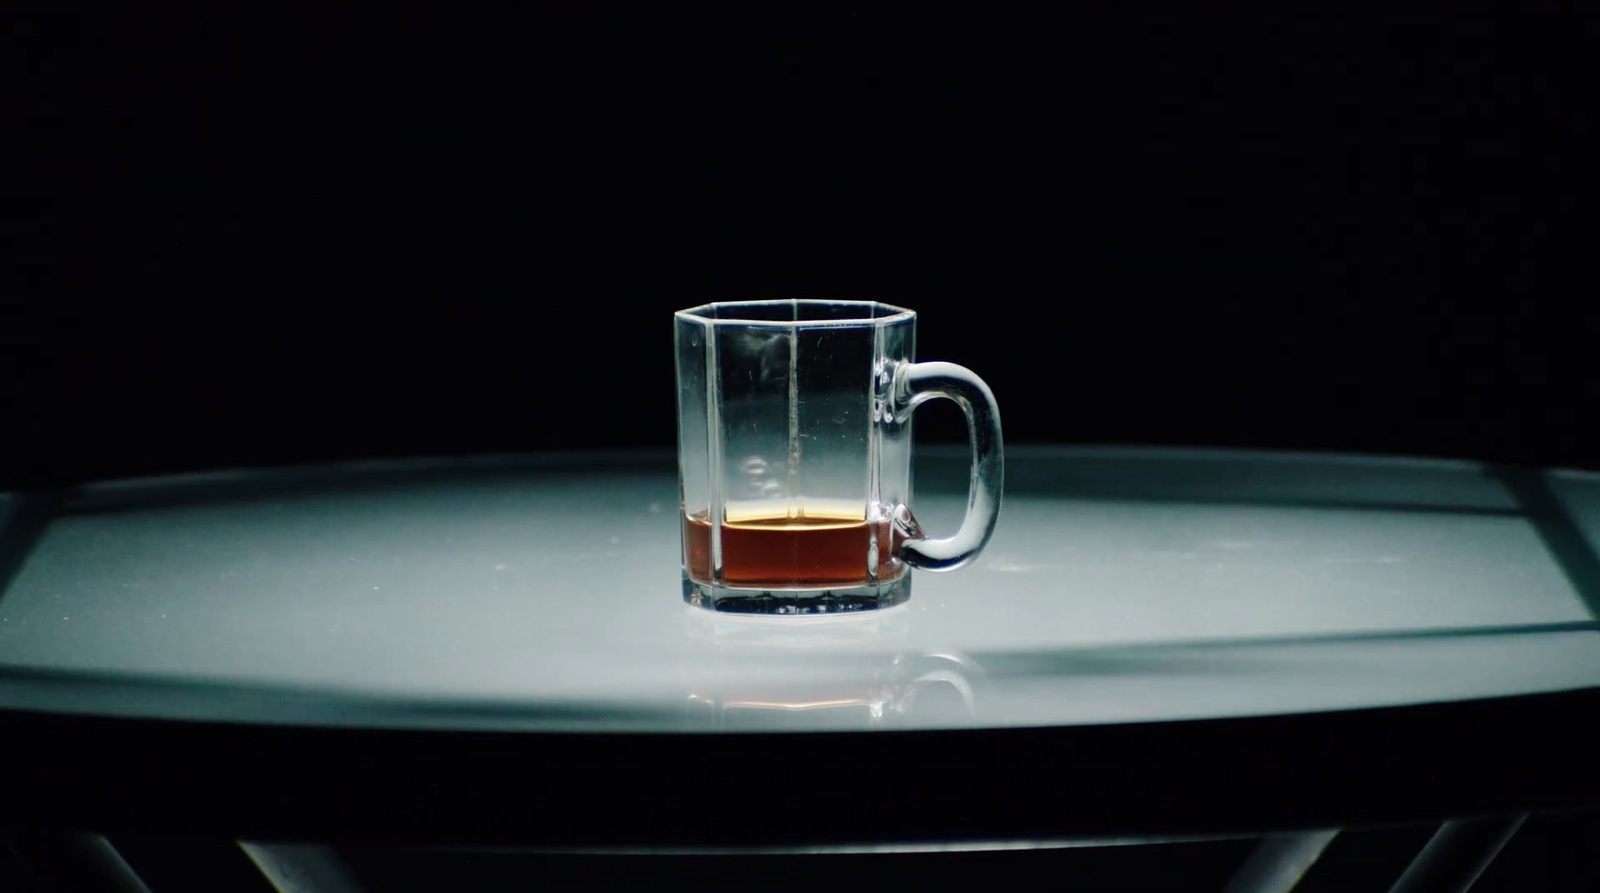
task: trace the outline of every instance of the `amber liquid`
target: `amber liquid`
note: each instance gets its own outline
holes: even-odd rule
[[[897,558],[900,539],[888,520],[867,522],[860,513],[850,515],[802,508],[789,514],[761,516],[731,516],[721,525],[723,585],[739,587],[796,588],[861,585],[890,582],[904,573],[904,566]],[[686,560],[690,579],[704,583],[713,582],[711,553],[712,527],[704,511],[683,517]],[[872,542],[877,541],[876,577],[868,573]]]

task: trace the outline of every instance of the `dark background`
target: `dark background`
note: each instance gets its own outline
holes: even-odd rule
[[[673,444],[674,417],[669,311],[706,301],[775,297],[873,298],[920,310],[920,356],[962,362],[984,374],[1001,400],[1009,442],[1184,444],[1359,451],[1600,467],[1600,375],[1591,200],[1578,189],[1592,135],[1591,36],[1572,5],[1397,5],[1381,14],[1329,4],[1234,5],[1087,3],[1034,20],[969,5],[941,15],[840,7],[780,15],[607,12],[572,3],[488,18],[455,5],[394,3],[362,10],[288,3],[255,12],[157,2],[94,16],[7,5],[0,18],[0,362],[0,490],[176,470],[366,457]],[[1592,815],[1575,832],[1530,826],[1485,879],[1499,890],[1589,871],[1574,859],[1596,827]],[[1239,854],[1153,859],[1130,849],[1101,873],[1127,879],[1172,874],[1171,888],[1232,870]],[[1323,863],[1392,880],[1422,840],[1415,833],[1388,848],[1344,837]],[[168,852],[127,848],[139,868],[194,873],[194,848]],[[920,438],[959,439],[960,419],[945,405],[919,414]],[[941,877],[993,875],[987,853],[933,862]]]
[[[245,12],[158,5],[107,18],[8,13],[6,146],[19,151],[0,176],[0,489],[180,469],[377,456],[673,443],[669,311],[708,300],[824,296],[887,300],[921,311],[920,355],[973,366],[998,393],[1010,442],[1155,443],[1368,451],[1594,466],[1600,442],[1588,422],[1597,401],[1595,282],[1579,255],[1592,236],[1575,184],[1582,164],[1584,29],[1560,8],[1525,3],[1493,13],[1456,6],[1363,13],[1294,4],[1270,10],[1102,4],[1032,20],[969,8],[941,15],[842,8],[784,16],[606,13],[575,5],[488,19],[444,4]],[[918,416],[923,439],[961,438],[960,418],[947,407]]]

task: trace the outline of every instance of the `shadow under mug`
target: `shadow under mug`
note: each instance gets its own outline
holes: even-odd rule
[[[914,362],[916,313],[877,302],[783,300],[708,304],[675,313],[683,586],[684,600],[700,607],[743,613],[808,614],[870,610],[900,604],[910,597],[910,569],[950,570],[969,562],[988,543],[998,518],[1003,470],[1001,426],[993,393],[974,372],[949,362]],[[911,416],[918,405],[937,397],[956,401],[967,417],[972,460],[967,511],[958,531],[946,538],[929,537],[911,514]]]

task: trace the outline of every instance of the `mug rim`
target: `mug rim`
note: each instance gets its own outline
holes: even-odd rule
[[[869,327],[882,326],[916,319],[915,311],[878,301],[869,301],[813,298],[794,299],[770,299],[743,301],[716,301],[679,310],[674,314],[677,319],[693,320],[713,325],[730,324],[775,327]],[[802,305],[871,308],[871,315],[853,318],[804,320],[781,320],[726,317],[711,315],[724,308],[728,308],[783,305],[798,307]]]

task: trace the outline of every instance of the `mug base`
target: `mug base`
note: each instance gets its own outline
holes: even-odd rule
[[[685,572],[682,581],[683,601],[698,607],[723,613],[795,615],[844,614],[889,608],[904,603],[910,598],[911,575],[908,571],[892,582],[845,587],[833,587],[813,589],[775,589],[727,587],[693,581]]]

